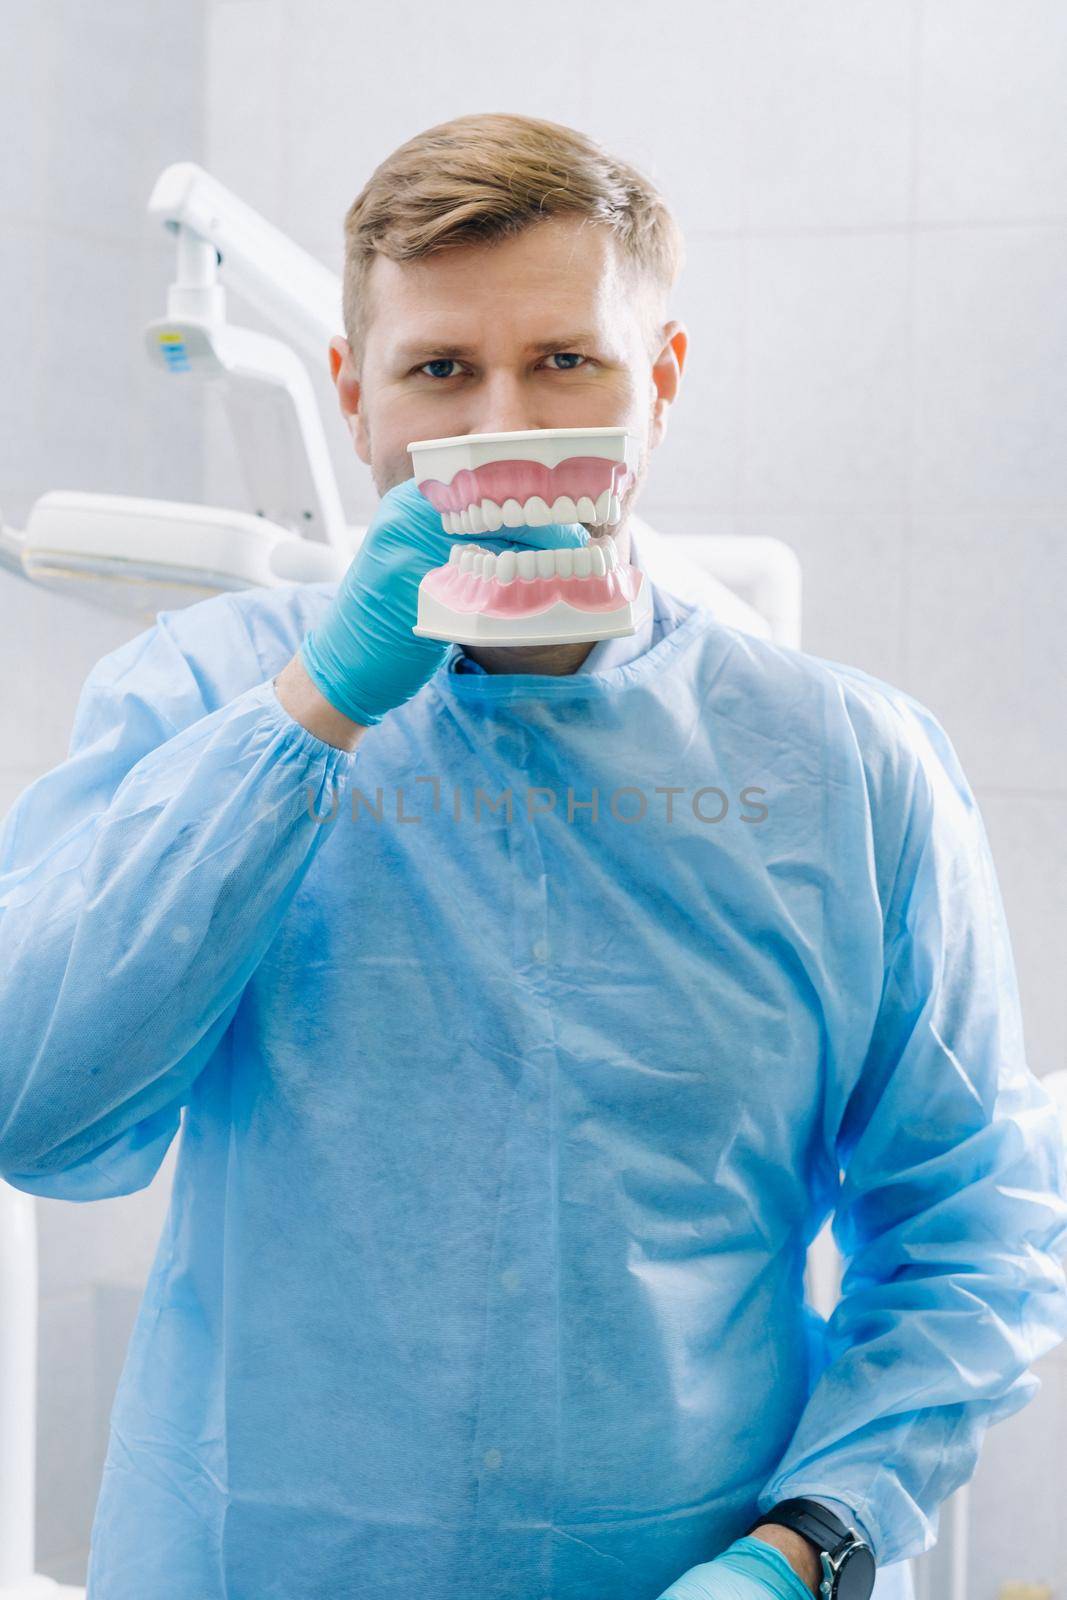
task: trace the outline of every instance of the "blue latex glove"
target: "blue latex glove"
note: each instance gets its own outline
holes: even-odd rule
[[[690,1568],[658,1600],[813,1600],[813,1591],[796,1573],[782,1552],[759,1539],[747,1536],[736,1541],[715,1560]]]
[[[448,562],[452,544],[476,544],[496,552],[514,548],[579,548],[589,542],[589,532],[579,524],[508,528],[507,537],[451,535],[444,530],[442,518],[410,478],[387,491],[322,623],[304,636],[300,653],[305,669],[324,697],[339,711],[361,725],[378,724],[386,712],[411,698],[443,663],[450,647],[448,643],[415,635],[418,587],[427,572]]]

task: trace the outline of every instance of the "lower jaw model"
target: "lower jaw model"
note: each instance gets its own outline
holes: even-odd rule
[[[550,550],[528,548],[495,554],[473,542],[452,546],[449,563],[428,573],[420,584],[417,635],[464,644],[541,645],[581,642],[632,635],[644,620],[652,603],[645,575],[630,564],[620,562],[612,536],[594,536],[581,548]],[[505,535],[507,526],[574,522],[584,510],[592,521],[599,509],[593,503],[544,507],[506,502],[501,508],[488,501],[460,513],[444,514],[445,530],[451,533],[495,532]],[[605,504],[605,515],[618,514],[618,500]]]

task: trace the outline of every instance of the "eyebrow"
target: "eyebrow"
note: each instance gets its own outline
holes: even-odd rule
[[[437,345],[413,343],[400,346],[397,352],[398,359],[402,361],[412,361],[419,357],[424,361],[435,359],[464,359],[476,354],[471,347],[459,345]],[[598,336],[591,332],[583,331],[567,333],[544,340],[533,342],[524,347],[527,353],[539,354],[568,349],[576,344],[596,344]]]

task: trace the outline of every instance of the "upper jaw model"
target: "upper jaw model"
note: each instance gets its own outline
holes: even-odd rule
[[[622,497],[631,483],[638,459],[638,440],[623,427],[530,430],[417,441],[408,445],[418,488],[441,514],[446,533],[472,536],[470,545],[453,545],[448,563],[426,574],[419,587],[416,634],[463,644],[525,645],[582,642],[634,634],[652,606],[645,574],[619,559],[610,533],[591,537],[586,547],[560,550],[522,549],[494,554],[474,543],[477,534],[496,534],[508,528],[580,523],[609,526],[620,521]]]

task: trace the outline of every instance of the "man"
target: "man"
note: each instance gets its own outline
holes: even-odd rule
[[[541,427],[626,425],[643,440],[641,467],[612,532],[620,557],[640,560],[626,526],[677,393],[688,339],[663,308],[680,259],[674,221],[647,182],[572,129],[493,114],[428,129],[377,168],[347,217],[344,337],[329,348],[341,409],[383,502],[343,582],[225,596],[171,614],[98,665],[85,686],[67,762],[28,789],[7,821],[0,864],[0,1172],[28,1192],[88,1201],[148,1184],[185,1114],[171,1207],[121,1379],[93,1536],[88,1600],[412,1600],[802,1600],[823,1581],[842,1600],[903,1593],[901,1560],[933,1542],[938,1504],[973,1471],[984,1429],[1034,1392],[1028,1366],[1065,1332],[1063,1171],[1054,1110],[1026,1068],[1010,947],[984,827],[948,737],[924,705],[861,671],[748,637],[655,585],[653,616],[635,638],[551,649],[462,649],[413,636],[417,582],[455,543],[411,480],[410,440]],[[831,1211],[849,1272],[828,1325],[803,1303],[806,1246]],[[500,545],[585,543],[587,527],[508,529]]]

